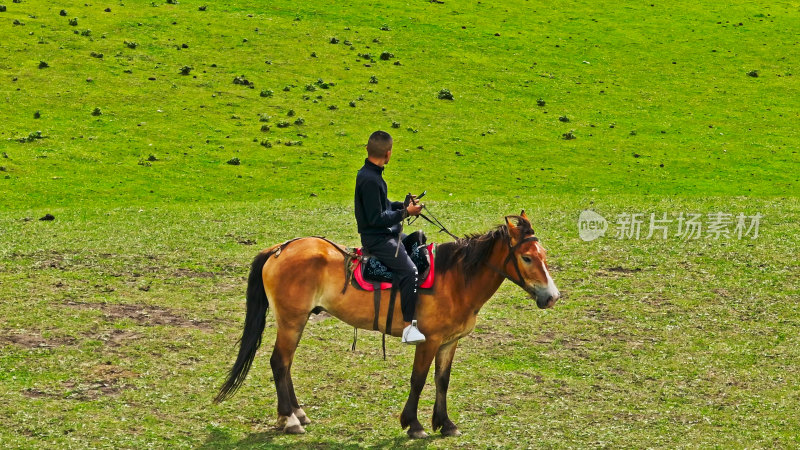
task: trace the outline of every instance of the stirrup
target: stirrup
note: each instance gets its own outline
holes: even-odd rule
[[[412,320],[411,325],[408,326],[403,330],[401,342],[407,344],[414,345],[419,344],[425,342],[426,338],[419,330],[417,326],[417,320]]]

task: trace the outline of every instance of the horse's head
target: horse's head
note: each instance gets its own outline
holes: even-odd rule
[[[550,274],[546,260],[546,254],[545,250],[539,241],[534,235],[534,231],[529,220],[524,211],[518,216],[509,216],[505,218],[509,236],[509,254],[503,269],[511,276],[511,280],[518,284],[535,299],[539,308],[551,308],[561,296]]]

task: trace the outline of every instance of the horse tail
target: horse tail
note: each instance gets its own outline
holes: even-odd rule
[[[233,395],[245,380],[262,340],[262,334],[265,327],[266,315],[269,304],[262,278],[262,270],[269,257],[274,254],[274,248],[257,255],[253,261],[249,276],[246,296],[247,308],[244,328],[242,337],[239,341],[240,346],[237,358],[225,382],[214,400],[215,403],[219,403]]]

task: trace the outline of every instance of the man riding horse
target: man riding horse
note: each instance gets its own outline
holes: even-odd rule
[[[278,425],[287,433],[302,433],[311,422],[297,398],[292,378],[294,355],[310,315],[324,311],[358,329],[377,330],[403,339],[405,343],[416,344],[408,397],[399,418],[401,426],[412,439],[428,436],[418,418],[419,398],[433,364],[436,394],[431,423],[433,430],[441,430],[442,436],[458,436],[461,432],[448,416],[447,397],[451,370],[458,342],[474,330],[479,312],[506,279],[517,285],[541,308],[550,308],[559,300],[560,293],[551,276],[546,260],[546,252],[525,213],[505,217],[503,223],[483,234],[473,234],[438,245],[431,261],[430,275],[435,265],[435,283],[416,295],[417,274],[397,234],[403,217],[420,214],[422,207],[412,195],[407,202],[389,202],[381,171],[391,156],[392,139],[386,132],[375,132],[367,145],[368,157],[356,180],[355,205],[358,227],[364,247],[391,268],[402,295],[401,305],[381,308],[380,295],[365,289],[350,288],[348,267],[359,255],[350,249],[320,237],[294,238],[262,250],[253,260],[248,279],[246,313],[237,358],[214,401],[219,402],[233,395],[245,380],[260,347],[268,310],[272,308],[276,325],[275,340],[270,362],[277,398]],[[418,330],[414,320],[415,310],[423,319]],[[397,319],[401,312],[405,323]]]
[[[386,183],[382,177],[384,167],[391,159],[393,142],[392,137],[384,131],[376,131],[370,136],[366,147],[367,157],[356,178],[355,197],[355,215],[364,250],[375,257],[393,272],[393,283],[400,291],[402,313],[405,325],[402,335],[402,343],[417,344],[425,342],[425,336],[419,331],[415,317],[418,277],[417,269],[401,242],[402,222],[406,217],[419,215],[422,208],[413,196],[407,205],[403,202],[390,202]]]

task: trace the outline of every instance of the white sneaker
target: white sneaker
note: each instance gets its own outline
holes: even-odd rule
[[[411,325],[407,326],[404,330],[402,334],[402,343],[414,345],[422,343],[426,340],[425,336],[421,333],[417,327],[417,320],[412,320]]]

